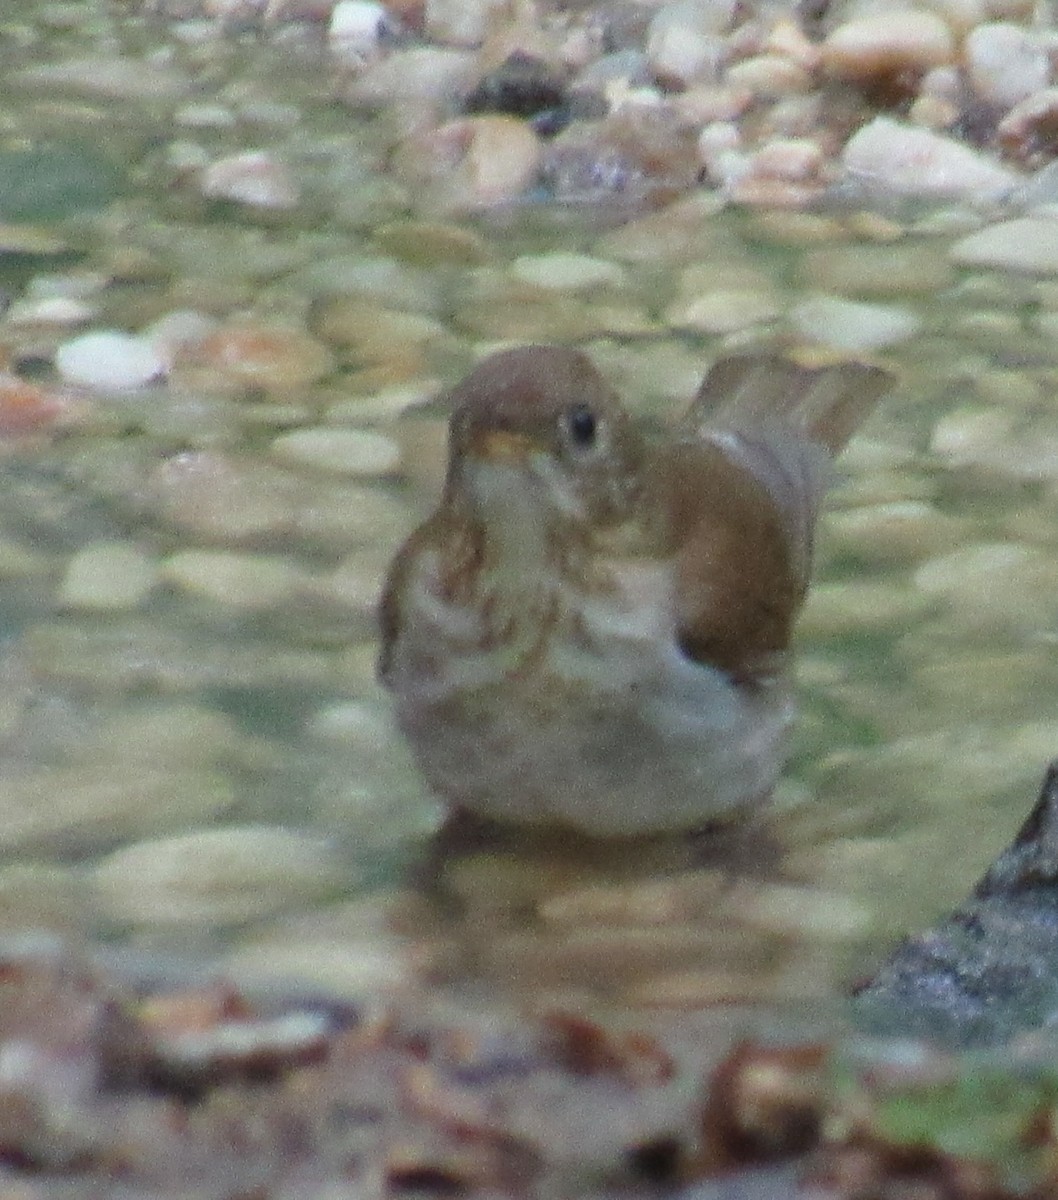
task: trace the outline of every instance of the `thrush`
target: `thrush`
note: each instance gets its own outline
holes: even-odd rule
[[[659,430],[633,418],[584,354],[572,349],[538,344],[505,351],[485,359],[452,390],[448,469],[438,508],[407,540],[392,562],[381,602],[379,678],[394,695],[396,718],[429,785],[455,808],[506,822],[559,825],[602,836],[626,836],[700,827],[756,809],[767,801],[782,770],[794,708],[789,672],[791,633],[809,581],[815,527],[832,460],[893,380],[885,370],[856,362],[808,368],[776,355],[729,357],[712,366],[682,421]]]

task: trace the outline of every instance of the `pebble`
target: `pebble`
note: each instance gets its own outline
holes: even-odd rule
[[[285,909],[321,901],[347,882],[347,869],[330,840],[267,825],[245,825],[203,830],[173,837],[149,839],[115,851],[96,865],[91,876],[103,911],[115,922],[153,926],[233,924],[266,917]]]
[[[199,345],[218,326],[215,319],[197,311],[184,309],[171,311],[162,315],[143,329],[140,336],[150,342],[171,367],[180,352]]]
[[[78,412],[85,413],[85,408],[58,392],[25,381],[16,376],[0,371],[0,437],[14,437],[25,434],[33,434],[52,426],[72,424]]]
[[[988,542],[970,545],[924,562],[914,574],[914,583],[924,594],[944,599],[957,617],[974,628],[991,630],[1032,628],[1039,629],[1051,628],[1058,609],[1058,566],[1051,554],[1032,546],[1011,542]]]
[[[967,524],[963,519],[940,512],[935,505],[923,501],[910,500],[870,505],[825,513],[823,523],[825,544],[837,551],[855,555],[860,561],[879,564],[908,563],[952,549],[967,536]]]
[[[710,29],[708,18],[722,6],[695,5],[679,2],[662,6],[651,20],[646,37],[646,57],[654,78],[669,87],[680,89],[706,82],[716,81],[727,53],[726,43],[717,30]]]
[[[424,30],[430,39],[444,45],[463,47],[472,47],[480,45],[488,31],[489,14],[500,5],[501,0],[425,0],[423,11]]]
[[[518,256],[511,265],[510,270],[514,278],[538,287],[560,291],[583,291],[606,287],[622,287],[626,282],[626,273],[620,265],[596,257],[568,252],[556,251],[544,254]]]
[[[271,392],[285,392],[307,387],[334,370],[334,360],[326,346],[304,331],[252,324],[221,327],[193,345],[193,353],[185,356],[186,362],[211,368],[222,378],[238,384]]]
[[[986,22],[971,30],[964,41],[963,54],[966,73],[977,95],[986,102],[1007,109],[1047,87],[1051,73],[1050,59],[1044,42],[1037,32],[1018,25],[1001,22]]]
[[[899,245],[861,245],[820,247],[807,251],[801,261],[798,274],[806,286],[838,295],[877,298],[895,298],[912,295],[936,295],[956,282],[956,271],[941,249],[919,243]]]
[[[679,300],[666,311],[665,320],[670,326],[677,329],[717,335],[732,333],[773,320],[782,312],[782,303],[773,293],[752,289],[718,288],[690,300]]]
[[[25,854],[31,851],[64,849],[82,856],[91,848],[121,838],[183,827],[228,809],[234,799],[230,783],[217,772],[185,768],[159,768],[139,760],[116,757],[100,763],[83,762],[73,766],[45,767],[0,778],[0,850]]]
[[[56,352],[55,361],[58,371],[67,382],[95,390],[130,390],[144,386],[163,377],[167,368],[164,358],[148,340],[117,330],[103,330],[84,334],[62,344]]]
[[[995,202],[1010,194],[1018,183],[1018,176],[982,153],[952,138],[880,115],[859,129],[847,142],[841,156],[841,163],[850,178],[867,190],[881,194],[915,196],[927,199],[965,200],[972,202]]]
[[[223,541],[236,541],[288,529],[295,517],[296,505],[293,480],[251,459],[229,456],[212,450],[179,452],[164,459],[147,478],[145,491],[155,513],[160,519],[190,534]]]
[[[10,327],[46,326],[71,327],[87,324],[98,315],[98,305],[74,297],[62,296],[53,296],[36,299],[26,299],[18,301],[11,305],[4,315],[4,323]]]
[[[272,456],[285,464],[356,477],[379,477],[395,474],[400,467],[400,447],[394,439],[379,433],[333,427],[310,427],[283,434],[272,441],[271,450]]]
[[[368,61],[379,53],[381,38],[393,22],[385,6],[372,0],[340,0],[332,10],[327,28],[327,47],[340,59],[358,64]]]
[[[822,64],[827,73],[837,79],[861,83],[890,79],[905,74],[921,74],[929,69],[954,61],[955,41],[946,23],[939,17],[929,12],[898,8],[890,8],[882,12],[854,17],[834,29],[823,42],[821,49]]]
[[[382,249],[415,266],[431,268],[444,265],[475,266],[488,261],[492,256],[492,250],[484,238],[475,231],[462,228],[458,225],[426,221],[402,220],[382,225],[374,231],[374,241]]]
[[[443,46],[424,46],[395,51],[357,71],[346,86],[345,94],[352,103],[369,106],[373,108],[415,101],[428,104],[455,105],[472,85],[477,71],[476,56],[466,50]]]
[[[511,202],[521,196],[536,180],[542,157],[541,144],[530,126],[515,117],[488,114],[457,119],[414,135],[397,148],[391,164],[398,177],[414,187],[426,187],[418,202],[432,213],[468,214]]]
[[[152,590],[157,579],[157,568],[153,559],[140,547],[130,542],[96,542],[83,547],[70,560],[59,590],[59,602],[63,607],[99,611],[123,610],[138,607]]]
[[[934,605],[929,595],[917,591],[903,582],[843,580],[835,583],[817,583],[810,589],[806,603],[798,624],[799,633],[808,638],[844,638],[893,630],[901,630],[929,613]]]
[[[238,554],[219,550],[187,549],[171,555],[160,565],[160,576],[163,581],[194,595],[237,608],[250,610],[270,607],[293,598],[306,582],[305,573],[290,561],[279,556],[259,554]]]
[[[272,989],[284,982],[293,986],[310,986],[329,997],[373,1003],[388,993],[400,993],[409,986],[414,987],[421,977],[422,953],[410,955],[397,937],[381,930],[377,933],[365,932],[362,936],[325,933],[315,937],[309,932],[301,932],[285,941],[276,936],[264,941],[256,940],[232,952],[225,961],[224,972],[238,987]]]
[[[876,349],[906,341],[916,335],[922,327],[922,320],[905,306],[875,304],[846,300],[836,296],[820,295],[805,300],[795,306],[790,313],[792,323],[802,336],[836,350],[858,352]]]
[[[280,210],[294,209],[300,201],[300,186],[291,170],[267,151],[246,151],[217,160],[203,170],[200,179],[200,190],[206,198],[227,200],[253,208]]]
[[[1046,276],[1058,275],[1058,219],[1035,217],[1020,217],[991,225],[957,241],[951,248],[951,260],[961,266],[989,267]]]
[[[189,75],[173,66],[153,62],[148,69],[134,56],[109,58],[101,54],[81,59],[75,58],[11,71],[11,78],[26,86],[41,88],[51,95],[72,92],[98,98],[144,102],[181,100],[192,91],[194,85]]]

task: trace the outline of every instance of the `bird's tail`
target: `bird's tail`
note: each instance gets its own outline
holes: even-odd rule
[[[718,361],[706,375],[686,417],[697,432],[724,430],[751,436],[759,431],[781,429],[795,432],[833,455],[838,454],[895,379],[891,373],[881,368],[852,361],[815,368],[802,366],[777,354],[731,356]]]

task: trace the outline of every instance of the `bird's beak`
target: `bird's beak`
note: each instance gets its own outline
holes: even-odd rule
[[[506,464],[525,463],[534,452],[539,448],[537,442],[530,436],[524,433],[499,429],[477,431],[470,440],[469,451],[473,458],[495,464]]]

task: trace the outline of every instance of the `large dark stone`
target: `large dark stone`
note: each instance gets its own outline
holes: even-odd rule
[[[982,878],[965,904],[934,928],[905,940],[871,981],[857,991],[854,1001],[857,1023],[868,1033],[927,1037],[954,1047],[994,1045],[1021,1033],[1058,1022],[1058,763],[1051,765],[1037,803],[1014,840]]]

